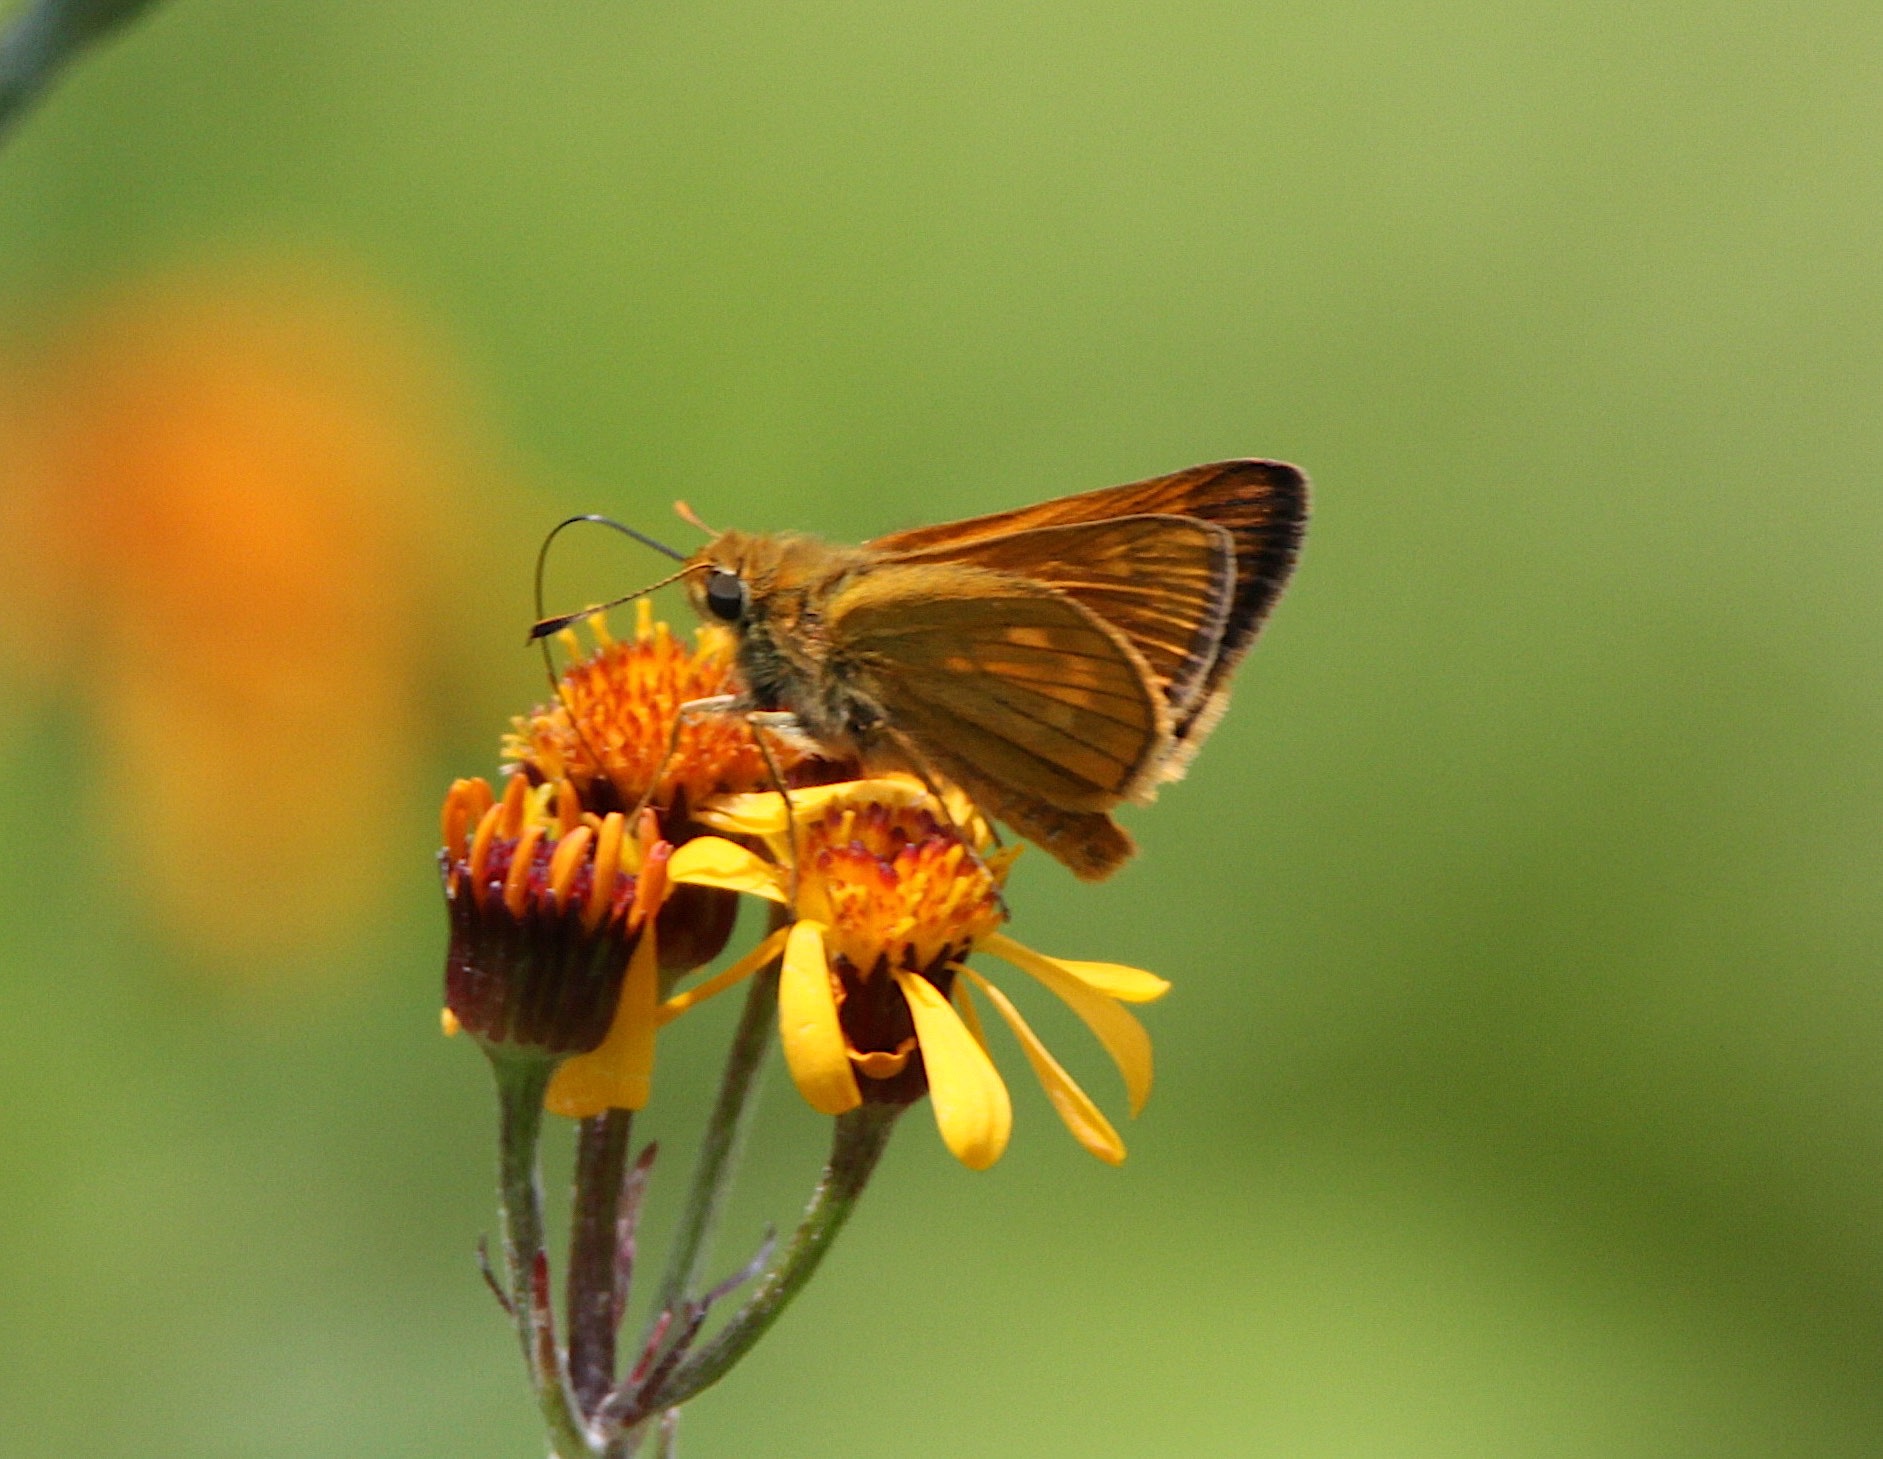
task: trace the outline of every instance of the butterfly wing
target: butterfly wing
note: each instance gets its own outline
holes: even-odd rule
[[[886,553],[931,556],[959,552],[1005,535],[1070,524],[1144,515],[1191,517],[1229,532],[1234,552],[1234,584],[1217,651],[1184,705],[1174,707],[1171,741],[1162,766],[1163,778],[1176,778],[1221,716],[1227,702],[1229,680],[1291,573],[1308,517],[1308,482],[1299,469],[1282,462],[1252,459],[1212,463],[1144,481],[1074,495],[1019,509],[879,537],[870,546]]]
[[[970,563],[1055,589],[1075,599],[1121,632],[1144,658],[1176,717],[1200,696],[1209,671],[1219,655],[1231,605],[1235,565],[1233,540],[1226,530],[1194,518],[1138,515],[1009,532],[903,556],[904,562],[935,560]]]
[[[828,642],[843,645],[832,671],[881,707],[880,742],[918,771],[932,769],[960,785],[978,803],[1087,876],[1104,875],[1130,853],[1130,842],[1104,813],[1121,801],[1142,794],[1169,744],[1169,713],[1146,663],[1125,636],[1078,602],[1038,584],[966,563],[882,563],[835,594],[826,611]]]

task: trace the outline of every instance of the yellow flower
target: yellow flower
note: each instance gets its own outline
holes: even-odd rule
[[[1152,1057],[1148,1034],[1123,1004],[1156,1000],[1170,984],[1134,967],[1048,958],[1006,937],[1000,888],[1013,852],[986,854],[987,830],[964,798],[953,794],[943,815],[920,782],[889,776],[792,791],[789,822],[783,797],[774,793],[735,795],[700,810],[700,820],[722,831],[759,840],[773,853],[770,861],[731,841],[704,837],[676,850],[670,870],[691,880],[786,902],[796,867],[795,919],[730,969],[662,1005],[661,1017],[671,1017],[782,955],[779,1010],[781,1037],[794,1082],[814,1109],[836,1116],[866,1101],[905,1104],[930,1094],[942,1140],[970,1168],[987,1168],[1002,1155],[1012,1127],[1009,1094],[989,1056],[971,988],[983,993],[1015,1036],[1059,1116],[1084,1149],[1113,1164],[1124,1159],[1124,1144],[1096,1105],[1046,1049],[1004,993],[964,963],[971,952],[988,952],[1031,975],[1068,1004],[1098,1038],[1120,1070],[1134,1116],[1151,1091]]]
[[[574,659],[559,677],[559,701],[517,718],[503,744],[503,760],[539,780],[567,779],[590,811],[631,810],[645,801],[661,813],[662,823],[680,834],[692,811],[710,796],[772,787],[773,780],[755,736],[761,733],[779,771],[788,772],[806,757],[802,748],[771,731],[756,730],[737,714],[701,713],[686,717],[675,737],[675,721],[682,704],[735,691],[734,639],[720,624],[700,627],[694,648],[687,647],[642,599],[636,603],[636,632],[628,641],[613,639],[599,613],[587,620],[596,648],[585,656],[572,629],[557,636]]]
[[[488,1044],[565,1055],[589,1051],[603,1043],[620,1003],[644,1002],[650,1013],[659,992],[645,954],[653,951],[650,921],[664,899],[671,846],[660,840],[651,814],[629,836],[623,814],[584,815],[566,783],[532,789],[521,775],[511,777],[500,801],[483,779],[457,780],[445,797],[441,859],[451,928],[446,974],[446,1006],[453,1032],[461,1028]]]
[[[450,925],[446,968],[444,1026],[448,1033],[467,1031],[487,1046],[566,1059],[555,1072],[545,1104],[552,1112],[583,1118],[609,1108],[640,1108],[650,1095],[660,989],[658,924],[676,883],[669,870],[673,847],[660,836],[656,816],[645,811],[631,834],[624,814],[584,812],[567,781],[532,788],[525,776],[512,775],[500,800],[483,779],[457,780],[444,799],[441,861]]]
[[[830,778],[831,766],[775,732],[753,726],[736,714],[705,712],[681,718],[681,705],[734,691],[733,636],[718,624],[702,627],[690,649],[640,600],[633,639],[614,640],[600,614],[588,620],[596,649],[584,657],[576,633],[566,630],[558,637],[574,659],[559,677],[557,702],[515,719],[502,748],[505,765],[538,782],[567,781],[588,812],[630,811],[644,803],[658,813],[665,837],[678,846],[701,832],[693,813],[708,797],[774,787],[771,764],[792,783],[801,778]],[[703,966],[722,952],[736,919],[736,897],[711,887],[679,886],[660,916],[659,958],[662,971],[675,975]]]

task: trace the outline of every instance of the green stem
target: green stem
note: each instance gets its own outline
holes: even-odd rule
[[[541,1411],[556,1459],[592,1459],[596,1451],[578,1415],[557,1351],[549,1306],[541,1195],[536,1164],[545,1092],[555,1064],[548,1058],[492,1049],[489,1053],[497,1087],[500,1113],[500,1167],[499,1202],[512,1313]]]
[[[671,1378],[639,1405],[643,1413],[680,1406],[719,1379],[763,1336],[817,1269],[827,1250],[846,1222],[888,1142],[901,1106],[865,1104],[836,1119],[829,1162],[791,1241],[739,1311],[712,1340],[680,1365]]]
[[[16,16],[0,38],[0,135],[4,135],[67,63],[88,45],[144,10],[153,0],[37,0]]]
[[[621,1220],[633,1118],[632,1111],[613,1109],[580,1122],[571,1212],[570,1254],[565,1303],[569,1328],[568,1349],[570,1382],[584,1412],[592,1412],[613,1385],[619,1324],[617,1264],[621,1246]]]
[[[738,1160],[750,1122],[766,1057],[772,1044],[778,993],[779,964],[775,961],[751,978],[744,1007],[727,1057],[717,1098],[707,1125],[654,1312],[679,1312],[690,1295],[699,1288],[724,1200],[730,1191]],[[780,924],[775,912],[772,927]]]

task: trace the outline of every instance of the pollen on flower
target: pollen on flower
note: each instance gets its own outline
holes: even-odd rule
[[[954,828],[939,820],[928,806],[870,802],[836,805],[801,827],[806,903],[817,903],[838,1002],[838,1016],[854,1068],[870,1098],[895,1104],[919,1098],[927,1088],[923,1065],[911,1061],[920,1048],[910,1008],[891,971],[921,976],[948,997],[958,964],[980,939],[995,932],[1007,918],[999,891],[1012,853],[998,854],[991,862],[973,854]]]
[[[878,801],[857,805],[834,805],[824,816],[802,827],[801,845],[807,869],[828,902],[828,945],[832,954],[866,965],[882,955],[912,971],[963,956],[976,939],[994,931],[1005,919],[999,890],[1011,853],[1002,853],[993,864],[972,855],[958,834],[924,806],[899,806]]]
[[[636,631],[630,640],[613,639],[599,614],[588,620],[595,647],[585,655],[573,630],[558,636],[574,659],[559,678],[559,701],[514,720],[503,746],[504,761],[535,779],[568,781],[588,810],[631,809],[646,799],[663,810],[665,823],[676,826],[709,795],[772,788],[772,774],[748,724],[738,716],[703,711],[685,717],[674,732],[679,709],[685,704],[734,691],[734,637],[716,624],[699,629],[694,647],[686,646],[643,600],[637,604]],[[775,733],[761,730],[778,770],[788,772],[806,757],[802,749]]]

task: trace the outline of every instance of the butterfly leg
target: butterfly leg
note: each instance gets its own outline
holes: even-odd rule
[[[677,708],[664,752],[629,816],[630,827],[638,823],[641,812],[647,808],[665,773],[677,753],[681,731],[688,719],[706,714],[733,712],[737,700],[735,695],[726,694],[684,702]],[[580,732],[579,720],[571,713],[571,720]]]
[[[736,714],[743,719],[763,760],[772,783],[783,799],[786,825],[786,841],[788,850],[789,904],[795,907],[797,898],[798,868],[795,810],[788,786],[769,745],[760,731],[761,727],[788,732],[797,729],[798,722],[795,716],[783,711],[740,711],[737,695],[723,694],[685,702],[677,708],[667,748],[660,765],[636,808],[635,819],[651,797],[661,775],[676,752],[682,726],[690,719],[713,714]]]
[[[795,716],[783,711],[754,711],[746,714],[744,718],[773,783],[781,796],[785,813],[786,845],[788,856],[788,905],[795,910],[797,903],[799,864],[795,811],[789,788],[776,762],[770,746],[760,732],[761,726],[794,730],[798,723]]]
[[[891,725],[878,726],[878,732],[891,742],[910,769],[922,782],[942,817],[976,865],[993,877],[992,871],[968,829],[956,822],[941,787],[940,779],[927,759],[909,736]],[[1008,910],[998,878],[993,878],[996,898],[1004,915]],[[997,847],[1002,845],[998,832],[991,819],[983,816],[988,832]]]

